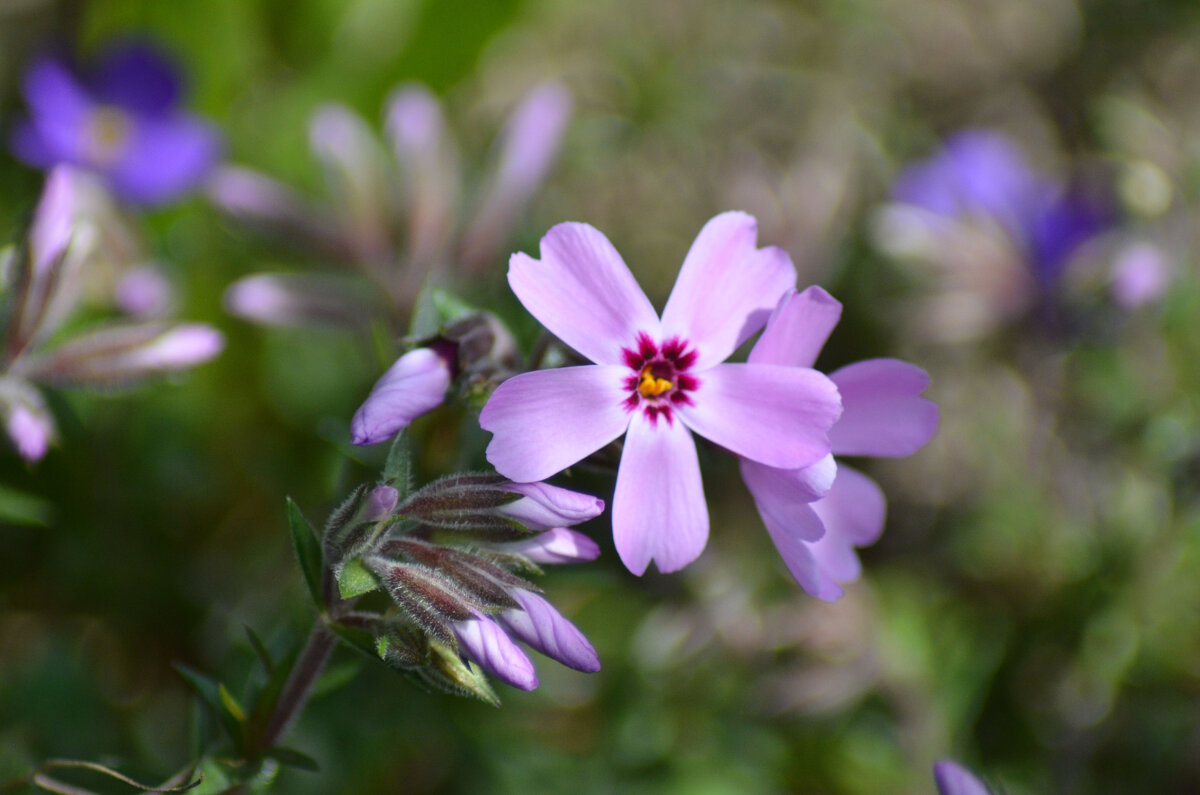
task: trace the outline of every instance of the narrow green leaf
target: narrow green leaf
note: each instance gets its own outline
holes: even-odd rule
[[[311,597],[319,611],[325,611],[322,596],[322,558],[321,547],[315,532],[294,501],[289,497],[287,501],[288,518],[290,533],[300,566]]]
[[[12,525],[33,526],[48,526],[52,512],[52,505],[48,501],[36,496],[5,485],[0,484],[0,523]]]
[[[222,705],[229,714],[240,724],[245,722],[246,718],[246,712],[223,684],[218,684],[218,692]]]
[[[245,625],[244,629],[247,635],[249,642],[262,663],[269,678],[274,670],[275,664],[261,639],[255,631],[249,625]]]
[[[206,704],[218,715],[236,750],[241,752],[244,742],[244,715],[239,706],[235,712],[230,710],[226,702],[227,698],[236,706],[222,684],[202,673],[180,663],[174,663],[174,667],[192,687]]]
[[[338,584],[341,598],[350,599],[377,590],[381,587],[375,576],[365,568],[360,560],[352,559],[343,566],[338,575]]]
[[[407,429],[403,429],[396,437],[391,446],[382,473],[384,482],[396,488],[399,493],[400,502],[406,500],[413,487],[412,457],[411,444]]]
[[[354,679],[362,669],[363,662],[360,658],[355,657],[339,665],[329,667],[321,676],[314,686],[311,697],[316,698],[343,687]]]
[[[319,772],[320,768],[316,760],[310,756],[294,749],[280,747],[272,749],[265,756],[274,759],[283,765],[311,772]]]
[[[284,687],[301,652],[302,643],[298,643],[290,649],[283,659],[275,665],[267,680],[254,697],[254,703],[245,725],[245,736],[250,747],[260,747],[259,740],[266,729]]]

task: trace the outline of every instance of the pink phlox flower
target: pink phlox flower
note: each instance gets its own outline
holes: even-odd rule
[[[809,595],[834,602],[843,592],[839,584],[853,581],[860,575],[860,563],[854,548],[874,543],[884,528],[886,498],[876,483],[857,470],[834,463],[833,454],[898,457],[913,454],[933,436],[939,420],[936,404],[920,396],[930,381],[922,369],[895,359],[872,359],[848,365],[829,375],[841,394],[843,413],[830,431],[831,453],[813,464],[798,468],[781,468],[743,457],[741,471],[770,535],[793,576]],[[810,368],[839,319],[842,305],[820,287],[811,287],[801,293],[791,290],[784,296],[749,357],[749,362]]]
[[[510,259],[509,283],[521,302],[550,332],[596,364],[523,373],[501,384],[481,413],[481,426],[494,434],[486,455],[499,472],[516,481],[541,481],[624,435],[625,439],[613,502],[614,541],[622,561],[635,575],[644,573],[652,559],[663,572],[678,570],[698,557],[707,541],[708,519],[693,431],[745,458],[768,466],[794,469],[814,463],[830,453],[829,430],[842,410],[837,391],[830,379],[808,368],[756,363],[723,364],[740,344],[761,328],[782,295],[795,283],[795,270],[787,254],[778,248],[756,248],[756,220],[743,213],[729,212],[709,220],[690,249],[661,319],[621,258],[602,233],[583,223],[566,223],[553,227],[541,241],[539,261],[519,252]]]

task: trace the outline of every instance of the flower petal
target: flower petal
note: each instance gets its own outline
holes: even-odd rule
[[[369,396],[355,414],[351,422],[352,440],[355,445],[369,445],[385,441],[391,438],[414,419],[441,405],[451,381],[450,366],[441,355],[429,348],[418,348],[403,355],[384,373],[374,386]]]
[[[812,523],[809,504],[826,495],[834,481],[837,469],[832,455],[828,455],[806,468],[789,470],[774,468],[742,458],[739,462],[743,478],[754,499],[760,513],[781,527],[788,528],[790,535],[804,541],[814,541],[822,536],[823,530],[819,522]]]
[[[538,680],[532,662],[495,622],[481,615],[454,623],[453,627],[465,655],[479,664],[483,670],[500,680],[520,689],[532,690],[538,686]]]
[[[622,364],[622,348],[634,346],[638,332],[645,332],[657,340],[659,323],[652,305],[615,249],[603,234],[586,223],[563,223],[551,228],[542,239],[540,246],[541,261],[519,252],[511,257],[508,279],[514,292],[528,311],[563,342],[598,364]]]
[[[600,548],[592,539],[578,532],[561,527],[551,529],[528,539],[503,545],[497,547],[504,551],[523,555],[535,563],[548,564],[561,564],[590,561],[600,557]]]
[[[529,529],[543,531],[577,524],[598,516],[604,509],[604,501],[594,496],[539,482],[505,484],[500,488],[523,495],[517,501],[501,506],[497,512],[519,522]]]
[[[770,536],[789,571],[801,587],[810,595],[828,602],[836,601],[843,593],[842,588],[825,572],[814,554],[812,543],[803,538],[821,532],[821,522],[811,507],[805,505],[789,525],[778,524],[770,515],[760,513]]]
[[[663,313],[662,338],[680,337],[692,343],[698,350],[697,369],[703,370],[725,360],[738,346],[763,326],[785,292],[794,285],[796,277],[794,266],[786,252],[778,248],[756,249],[757,221],[746,213],[728,212],[711,219],[700,232],[688,253]]]
[[[163,119],[137,119],[131,136],[121,157],[108,174],[114,192],[128,201],[147,204],[163,202],[178,198],[198,185],[216,164],[221,155],[222,143],[215,129],[196,119],[180,113]]]
[[[597,652],[580,630],[567,620],[544,598],[534,593],[521,589],[514,589],[509,592],[520,604],[523,609],[511,609],[498,614],[497,621],[513,636],[545,655],[567,666],[580,671],[591,673],[601,670]]]
[[[84,123],[95,103],[62,61],[52,57],[42,57],[35,61],[25,72],[22,82],[22,92],[34,116],[67,127],[75,127]]]
[[[97,101],[145,114],[165,114],[180,102],[182,91],[182,79],[178,68],[170,56],[147,40],[130,40],[107,51],[92,69],[89,82]]]
[[[840,369],[830,375],[842,396],[844,412],[829,434],[834,453],[841,455],[861,455],[895,457],[911,455],[931,439],[938,425],[938,408],[933,402],[918,396],[929,384],[929,376],[919,367],[894,359],[874,359],[855,363]]]
[[[749,355],[748,361],[754,363],[784,365],[796,367],[812,367],[830,334],[840,319],[843,305],[819,286],[812,286],[800,293],[792,289],[784,297],[768,322],[766,328]]]
[[[690,432],[681,422],[651,421],[640,411],[634,413],[626,438],[617,478],[612,508],[614,538],[618,554],[631,573],[641,576],[653,559],[661,572],[676,571],[696,559],[704,549],[708,535],[709,521],[695,445]]]
[[[861,573],[861,566],[854,548],[873,544],[883,532],[886,512],[886,500],[877,483],[856,470],[841,464],[828,496],[810,505],[825,526],[825,536],[812,544],[812,550],[823,571],[840,583],[855,581]]]
[[[495,435],[487,449],[487,458],[500,473],[515,481],[528,482],[544,480],[616,439],[628,426],[630,416],[622,404],[626,397],[622,381],[628,374],[628,368],[616,366],[581,366],[528,372],[505,381],[494,392],[480,415],[480,425]]]
[[[700,373],[693,405],[679,405],[676,410],[692,430],[737,454],[772,467],[795,469],[813,464],[831,451],[827,435],[841,412],[841,403],[834,383],[817,371],[805,368],[757,364],[722,364]]]

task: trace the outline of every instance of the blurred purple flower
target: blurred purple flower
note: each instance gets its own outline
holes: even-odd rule
[[[950,760],[942,760],[934,764],[934,776],[939,795],[991,795],[991,790],[969,771],[960,765]]]
[[[422,85],[404,85],[395,90],[386,104],[386,131],[393,163],[365,122],[350,110],[334,103],[318,109],[310,123],[310,146],[325,169],[331,200],[320,205],[267,177],[244,168],[222,167],[208,183],[210,198],[230,216],[255,225],[319,254],[359,269],[384,289],[397,313],[403,316],[429,273],[452,267],[465,274],[482,272],[496,261],[512,234],[517,221],[556,158],[572,105],[568,92],[556,82],[534,87],[518,106],[500,137],[497,167],[485,184],[471,217],[458,218],[462,177],[457,146],[446,125],[438,99]],[[394,188],[391,177],[397,176],[400,190]]]
[[[950,138],[936,155],[909,167],[898,176],[893,189],[894,200],[945,218],[996,222],[1022,254],[1042,291],[1049,291],[1056,285],[1067,262],[1081,245],[1112,226],[1112,213],[1099,195],[1067,186],[1033,171],[1019,148],[1003,134],[988,130],[965,130]]]
[[[36,388],[24,381],[13,377],[0,377],[0,414],[4,419],[5,430],[20,456],[31,463],[43,458],[57,434],[53,418]]]
[[[403,355],[380,377],[366,400],[357,411],[351,421],[352,442],[357,445],[376,444],[390,439],[417,417],[430,411],[442,404],[453,377],[454,362],[445,352],[430,348],[418,348]]]
[[[114,298],[119,309],[134,318],[145,320],[157,319],[169,315],[174,308],[175,302],[174,288],[161,269],[152,265],[141,265],[129,269],[121,276],[115,287]]]
[[[1143,242],[1131,245],[1118,254],[1112,265],[1110,291],[1114,302],[1124,310],[1131,311],[1158,301],[1164,295],[1171,281],[1172,271],[1165,252],[1156,245]]]
[[[48,168],[62,162],[99,174],[117,196],[137,204],[163,203],[180,197],[198,184],[219,160],[222,144],[214,128],[180,109],[181,82],[177,69],[163,53],[146,42],[131,42],[108,51],[96,64],[86,79],[77,78],[63,61],[50,55],[35,60],[25,73],[22,88],[31,116],[15,128],[11,147],[18,158],[35,167]]]
[[[689,252],[661,320],[612,245],[601,233],[586,224],[566,223],[552,228],[541,241],[541,261],[516,253],[510,261],[509,283],[523,304],[551,332],[597,365],[525,372],[501,384],[483,410],[479,423],[494,434],[486,455],[499,472],[517,481],[537,481],[548,477],[624,435],[625,441],[613,503],[614,539],[623,563],[640,576],[653,559],[662,572],[674,571],[693,561],[707,544],[708,518],[692,430],[750,460],[785,468],[805,467],[829,453],[828,430],[841,412],[833,382],[811,369],[757,364],[721,364],[735,349],[759,328],[796,277],[788,256],[778,248],[757,249],[755,219],[741,213],[724,213],[706,223]]]
[[[829,375],[841,394],[843,412],[829,432],[831,455],[803,468],[777,468],[743,457],[741,471],[767,529],[792,574],[807,593],[830,602],[842,596],[840,584],[858,579],[860,566],[854,547],[872,544],[883,530],[886,503],[880,488],[868,477],[844,464],[835,466],[833,454],[896,457],[911,455],[932,438],[938,423],[937,405],[919,396],[930,382],[923,370],[895,359],[874,359],[848,365]],[[811,287],[800,294],[793,290],[782,299],[748,358],[751,364],[810,368],[839,319],[842,305],[819,287]]]

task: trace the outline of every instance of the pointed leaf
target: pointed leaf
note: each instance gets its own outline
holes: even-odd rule
[[[246,718],[238,706],[236,714],[229,709],[226,703],[227,692],[222,684],[202,673],[180,663],[174,663],[175,668],[199,695],[202,699],[218,716],[237,750],[242,750],[244,743],[244,729],[242,721]]]
[[[320,545],[315,532],[293,500],[289,497],[287,501],[288,518],[291,537],[304,578],[310,594],[319,611],[325,611],[322,596],[322,554]]]
[[[261,639],[255,631],[249,625],[245,625],[244,630],[253,649],[263,665],[268,677],[274,672],[275,664]]]
[[[274,759],[283,765],[311,772],[319,772],[320,768],[316,760],[304,753],[294,749],[279,747],[271,750],[264,756]]]
[[[397,489],[401,502],[407,498],[412,488],[413,483],[411,442],[406,428],[402,429],[391,445],[382,473],[384,482]]]
[[[339,572],[337,580],[340,594],[342,599],[350,599],[379,589],[381,586],[375,575],[368,571],[357,558],[346,562]]]

